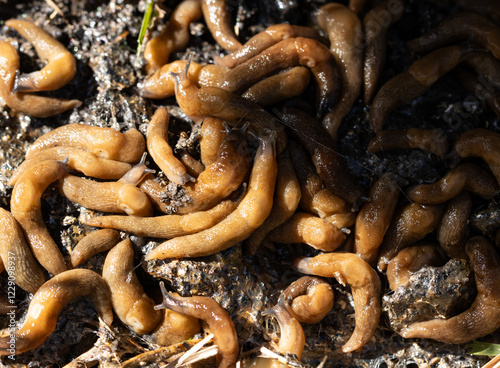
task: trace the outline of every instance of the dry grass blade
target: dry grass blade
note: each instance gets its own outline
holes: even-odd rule
[[[500,355],[495,356],[492,360],[485,364],[482,368],[500,368]]]
[[[217,354],[217,345],[205,349],[201,349],[208,343],[211,342],[214,336],[213,334],[209,334],[203,339],[186,352],[180,357],[167,365],[163,368],[175,368],[180,367],[184,365],[208,358]]]

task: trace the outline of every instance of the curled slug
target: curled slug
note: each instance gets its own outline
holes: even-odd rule
[[[46,341],[55,329],[59,315],[65,306],[74,299],[81,296],[89,296],[95,304],[97,312],[106,325],[111,326],[113,315],[110,299],[110,293],[106,283],[96,272],[86,269],[75,269],[63,272],[55,276],[43,284],[34,295],[29,305],[23,325],[13,334],[16,340],[15,347],[15,354],[19,354],[36,348]],[[0,355],[11,355],[10,346],[11,335],[0,337]]]
[[[208,324],[209,328],[214,335],[214,342],[218,347],[218,353],[216,357],[218,368],[235,368],[239,350],[238,339],[234,325],[228,313],[214,300],[208,297],[201,296],[183,297],[167,292],[163,282],[159,282],[163,296],[163,302],[159,305],[155,306],[155,310],[164,308],[202,320]]]
[[[268,48],[285,39],[299,37],[311,38],[320,41],[322,40],[320,35],[314,28],[295,25],[293,25],[286,23],[275,24],[268,27],[263,31],[250,38],[242,47],[227,55],[221,58],[215,58],[216,64],[228,68],[233,68],[257,55]]]
[[[299,322],[311,324],[317,323],[323,319],[326,315],[333,308],[334,296],[333,290],[329,283],[318,277],[308,276],[304,276],[294,282],[281,293],[277,303],[286,307],[293,317],[297,319]]]
[[[270,213],[262,225],[257,228],[245,241],[245,250],[249,255],[254,255],[269,232],[289,219],[294,213],[298,206],[301,196],[301,192],[292,163],[289,157],[282,154],[277,158],[278,172],[276,182],[276,186],[273,199],[273,205]]]
[[[6,210],[0,207],[0,226],[3,230],[0,233],[0,258],[1,262],[0,269],[3,270],[5,269],[9,275],[13,277],[13,281],[24,290],[31,293],[35,293],[41,285],[45,282],[47,278],[43,270],[35,258],[25,239],[21,228],[12,214]]]
[[[205,21],[210,32],[217,43],[223,48],[229,51],[234,51],[238,49],[242,46],[235,34],[231,24],[229,2],[222,0],[201,0],[202,11]]]
[[[330,191],[350,204],[354,204],[362,195],[364,190],[349,170],[346,162],[343,156],[336,151],[336,145],[332,138],[327,134],[323,126],[314,119],[302,111],[294,108],[287,107],[278,113],[278,117],[287,128],[291,135],[295,137],[306,149],[310,155],[318,173],[323,180],[325,185]]]
[[[465,245],[469,237],[469,218],[472,208],[472,199],[470,195],[467,191],[464,191],[449,201],[440,224],[437,230],[437,238],[441,247],[451,259],[452,258],[468,259],[465,250]]]
[[[14,110],[33,117],[47,117],[59,114],[67,110],[81,106],[81,101],[77,100],[69,100],[57,98],[40,96],[34,94],[22,92],[13,92],[15,85],[16,74],[20,67],[20,63],[19,56],[15,48],[9,43],[4,41],[0,41],[0,96],[9,107]]]
[[[135,332],[142,335],[150,332],[159,325],[162,320],[162,313],[155,308],[155,302],[145,292],[135,272],[133,247],[130,239],[126,238],[117,244],[109,251],[104,263],[102,273],[102,277],[106,282],[110,290],[112,307],[118,318]]]
[[[22,74],[18,76],[13,92],[30,92],[56,90],[68,83],[73,78],[76,73],[76,61],[72,54],[59,42],[42,29],[34,24],[25,20],[10,19],[5,22],[6,26],[13,28],[33,45],[40,59],[47,61],[47,64],[41,70],[26,74]]]
[[[377,132],[376,136],[369,142],[367,149],[368,153],[374,153],[383,151],[414,149],[419,149],[430,152],[438,156],[442,157],[449,152],[450,146],[447,136],[442,130],[434,129],[408,128],[410,129],[398,129],[384,130]]]
[[[293,216],[286,221],[269,232],[267,239],[273,242],[282,243],[304,243],[316,249],[324,251],[332,251],[338,248],[345,240],[345,234],[338,228],[327,221],[311,214],[300,212],[296,212]]]
[[[234,126],[241,122],[249,122],[249,126],[248,130],[253,134],[257,135],[265,131],[270,131],[275,132],[277,152],[281,153],[286,146],[287,138],[283,127],[273,116],[256,104],[238,95],[217,87],[203,87],[199,88],[187,78],[190,63],[188,62],[184,71],[176,75],[176,99],[182,111],[195,121],[199,121],[208,116],[219,118]]]
[[[189,181],[196,181],[193,177],[188,174],[185,167],[180,160],[175,157],[173,151],[168,142],[169,115],[167,111],[164,107],[160,107],[154,113],[148,125],[146,136],[147,148],[149,153],[153,159],[170,181],[180,185],[184,185]]]
[[[272,76],[268,77],[252,86],[243,93],[241,96],[261,106],[269,106],[302,94],[310,82],[310,71],[304,67],[294,67]]]
[[[137,129],[129,129],[126,133],[121,133],[111,128],[104,128],[82,124],[72,123],[57,128],[41,136],[35,141],[26,154],[26,159],[30,159],[35,154],[47,148],[58,146],[67,146],[85,149],[98,157],[112,160],[116,160],[128,163],[138,162],[146,148],[144,137]]]
[[[370,109],[370,122],[374,131],[377,133],[383,128],[388,117],[393,110],[402,105],[410,102],[421,95],[442,76],[457,66],[472,50],[467,46],[448,46],[434,51],[414,62],[408,70],[397,75],[384,84],[374,97],[372,105]]]
[[[373,185],[369,192],[368,201],[363,204],[356,219],[355,229],[354,252],[362,259],[368,263],[373,267],[376,263],[378,250],[389,227],[398,202],[399,194],[399,187],[397,184],[395,174],[388,173],[381,176]]]
[[[148,196],[138,188],[131,184],[118,182],[99,182],[67,174],[59,182],[59,189],[62,194],[71,201],[89,209],[105,212],[120,213],[127,213],[128,215],[143,216],[151,216],[153,213],[153,208]]]
[[[365,105],[369,103],[376,91],[382,70],[385,64],[386,56],[387,32],[389,27],[398,21],[401,17],[404,11],[404,0],[385,0],[365,14],[363,20],[365,43],[366,47],[365,52],[363,74],[364,98]]]
[[[413,51],[419,52],[428,51],[436,48],[466,40],[469,40],[479,44],[489,49],[496,58],[500,60],[500,28],[488,19],[478,14],[472,13],[458,13],[450,16],[441,21],[437,26],[421,36],[408,42],[408,47]]]
[[[20,224],[36,259],[46,270],[55,275],[67,270],[67,266],[63,256],[44,223],[41,208],[41,196],[50,184],[66,174],[66,166],[62,162],[51,160],[47,160],[39,163],[28,170],[18,179],[13,189],[10,205],[12,214]]]
[[[226,135],[226,130],[223,125],[223,120],[216,118],[208,117],[204,119],[200,129],[200,137],[199,141],[200,149],[200,154],[201,162],[206,166],[207,166],[213,163],[217,160],[218,156],[217,154],[222,143]]]
[[[68,168],[81,172],[87,176],[106,180],[119,179],[133,167],[128,163],[100,158],[91,153],[76,147],[61,146],[48,148],[32,155],[29,159],[24,161],[14,172],[9,180],[8,184],[14,186],[18,178],[27,170],[41,161],[48,160],[66,161]]]
[[[414,202],[404,206],[397,210],[387,231],[379,249],[377,266],[380,271],[385,271],[389,262],[403,249],[413,244],[422,239],[437,228],[441,220],[443,212],[442,206],[438,205],[424,205]]]
[[[355,213],[351,211],[350,205],[345,201],[326,188],[323,181],[316,171],[316,169],[305,149],[291,140],[288,145],[288,149],[295,169],[296,170],[301,192],[301,196],[299,206],[303,211],[315,214],[325,219],[334,225],[339,228],[346,228],[352,226],[355,221]]]
[[[200,161],[196,159],[187,152],[187,150],[183,150],[180,154],[179,159],[186,168],[187,173],[193,177],[196,178],[205,170],[205,165],[203,165]]]
[[[310,69],[317,86],[318,116],[321,116],[332,107],[339,93],[339,72],[336,64],[327,46],[311,38],[297,37],[283,40],[258,54],[247,61],[226,72],[219,82],[220,88],[238,94],[242,93],[252,85],[278,70],[298,66],[304,66]]]
[[[190,34],[189,27],[191,23],[201,18],[202,14],[199,0],[184,0],[178,4],[171,14],[166,27],[159,35],[149,40],[145,45],[144,54],[147,64],[145,68],[147,73],[150,74],[168,62],[170,54],[175,51],[185,48],[189,40]]]
[[[146,160],[147,154],[145,151],[142,156],[140,162],[135,165],[120,178],[119,177],[118,183],[130,184],[131,185],[136,186],[149,174],[154,174],[156,170],[149,169],[146,164]]]
[[[406,338],[427,338],[451,344],[461,344],[485,336],[497,330],[500,326],[500,291],[498,287],[498,280],[500,276],[500,257],[497,251],[488,241],[481,237],[476,236],[469,239],[466,246],[466,251],[469,257],[474,273],[478,293],[471,307],[462,313],[445,320],[437,319],[414,323],[401,330],[399,334]]]
[[[354,302],[355,316],[355,328],[349,340],[343,345],[341,349],[343,353],[354,351],[360,348],[368,342],[372,337],[378,325],[381,310],[380,307],[380,301],[381,285],[379,277],[369,264],[356,255],[351,253],[338,253],[337,252],[321,254],[314,257],[304,257],[297,259],[294,263],[295,267],[301,272],[306,274],[332,278],[336,278],[343,285],[347,284],[350,286]]]
[[[274,133],[267,137],[261,137],[250,176],[247,192],[236,209],[223,220],[214,226],[210,228],[194,234],[173,238],[161,244],[146,255],[146,260],[170,258],[207,256],[229,248],[249,237],[264,221],[271,211],[277,171],[277,164],[275,158]]]
[[[185,214],[196,211],[201,211],[209,209],[231,194],[243,183],[250,168],[251,162],[250,154],[247,146],[247,142],[243,134],[247,126],[240,129],[231,129],[227,128],[225,137],[218,151],[218,157],[216,161],[206,167],[204,171],[198,176],[195,183],[188,183],[183,188],[186,194],[191,198],[191,202],[176,206],[176,214]]]
[[[455,141],[454,150],[461,158],[471,157],[478,157],[485,161],[496,178],[497,182],[500,183],[500,134],[483,128],[475,128],[467,131],[461,134],[459,138]]]
[[[91,232],[78,242],[74,249],[70,252],[70,262],[72,267],[76,267],[89,259],[93,256],[97,254],[108,250],[115,246],[120,240],[120,235],[118,231],[110,229],[104,229]]]
[[[443,203],[458,195],[461,191],[466,190],[476,195],[486,199],[491,199],[500,191],[500,187],[495,178],[488,170],[470,162],[462,162],[434,183],[426,184],[419,184],[409,187],[405,192],[409,199],[424,204],[434,204]],[[473,148],[478,149],[477,144]]]
[[[348,114],[359,95],[363,78],[363,49],[356,41],[362,33],[362,25],[360,19],[354,11],[339,3],[329,3],[320,7],[316,15],[318,23],[328,36],[330,41],[330,51],[340,69],[341,81],[341,90],[339,100],[327,113],[323,118],[323,125],[332,137],[335,139],[337,135],[337,131],[344,117]]]
[[[278,303],[273,307],[262,312],[262,316],[270,316],[275,318],[278,323],[280,331],[280,338],[277,347],[278,352],[285,355],[286,354],[294,354],[300,362],[305,344],[305,334],[299,322],[285,307]],[[270,367],[273,368],[281,368],[286,366],[277,362],[273,362]]]
[[[463,62],[468,65],[474,69],[475,73],[484,78],[492,86],[498,88],[500,87],[500,61],[494,57],[491,53],[487,52],[474,52],[467,57]]]
[[[150,217],[130,216],[117,216],[119,215],[94,217],[84,221],[86,225],[99,227],[116,229],[129,232],[137,235],[156,238],[171,238],[184,235],[191,234],[210,228],[225,218],[236,209],[243,196],[242,192],[225,200],[208,210],[195,212],[183,215],[175,215],[177,214]]]
[[[175,95],[175,88],[176,82],[173,73],[181,73],[186,67],[187,61],[181,60],[177,60],[164,65],[151,75],[147,77],[139,87],[139,91],[143,97],[153,99],[162,99]],[[212,64],[202,65],[191,61],[187,77],[198,87],[217,86],[219,79],[226,73],[226,68],[220,67]]]
[[[419,270],[426,265],[433,266],[442,266],[445,262],[445,258],[442,249],[436,245],[424,244],[419,244],[402,249],[389,263],[386,274],[390,289],[395,290],[400,286],[404,286],[408,284],[411,274]]]

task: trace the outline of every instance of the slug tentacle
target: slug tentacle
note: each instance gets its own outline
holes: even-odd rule
[[[82,296],[89,296],[93,301],[99,315],[106,325],[111,326],[113,315],[110,299],[110,293],[107,285],[100,275],[93,271],[85,269],[76,269],[63,272],[44,283],[37,291],[30,302],[24,323],[14,334],[16,340],[15,347],[15,354],[20,354],[34,349],[41,345],[52,334],[56,327],[58,318],[64,307],[75,298]],[[11,355],[10,346],[11,335],[0,337],[0,355]]]
[[[218,346],[217,363],[217,368],[232,368],[236,367],[236,362],[239,352],[239,346],[238,339],[234,325],[228,313],[214,300],[208,297],[201,296],[183,297],[167,292],[163,282],[159,282],[163,296],[163,302],[159,305],[155,306],[155,309],[167,308],[178,313],[183,314],[200,319],[207,323],[211,331],[214,335],[214,343]]]

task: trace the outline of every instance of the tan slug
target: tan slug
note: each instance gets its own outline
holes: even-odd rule
[[[417,184],[406,189],[405,192],[409,199],[424,204],[434,204],[443,203],[458,195],[461,191],[466,190],[476,195],[486,199],[491,199],[500,191],[500,187],[496,179],[489,171],[474,163],[470,162],[462,162],[454,168],[450,170],[440,179],[434,183],[426,184]],[[458,148],[462,143],[459,138],[455,144],[455,148],[459,144]],[[474,150],[478,150],[480,146],[475,143]]]
[[[15,355],[35,349],[48,339],[56,327],[59,315],[65,306],[74,299],[81,296],[89,296],[95,304],[97,312],[106,325],[111,326],[113,315],[110,299],[110,293],[107,284],[96,272],[86,269],[74,269],[60,273],[43,284],[34,295],[29,305],[25,320],[20,328],[13,334],[16,340],[15,345]],[[11,355],[10,348],[11,335],[0,337],[0,355]]]
[[[342,85],[339,100],[333,107],[331,107],[322,120],[323,125],[332,137],[336,139],[337,135],[337,131],[344,117],[348,114],[359,95],[361,88],[363,77],[363,49],[356,41],[362,33],[362,25],[360,19],[354,11],[339,3],[329,3],[320,7],[317,12],[316,17],[320,26],[328,36],[330,41],[330,51],[340,69],[341,81]]]
[[[41,205],[41,198],[48,186],[66,174],[66,165],[58,161],[52,160],[47,160],[41,162],[27,170],[24,174],[19,177],[13,189],[10,205],[12,214],[20,224],[36,259],[46,270],[55,275],[68,269],[64,258],[58,246],[53,239],[43,221]]]
[[[216,161],[218,157],[217,153],[226,135],[226,130],[223,125],[223,120],[216,118],[208,117],[204,119],[200,129],[200,137],[199,141],[200,149],[200,155],[201,161],[206,167]]]
[[[379,90],[375,96],[370,111],[370,122],[374,131],[377,133],[382,130],[388,117],[393,110],[402,105],[410,102],[421,95],[442,76],[457,66],[473,50],[467,45],[454,45],[438,49],[424,56],[413,63],[408,70],[397,75],[384,84]]]
[[[98,157],[130,163],[138,162],[146,148],[145,140],[141,133],[135,129],[129,129],[126,133],[121,133],[111,128],[105,128],[83,124],[74,123],[61,126],[43,135],[36,140],[30,148],[26,155],[26,159],[30,159],[35,154],[50,147],[61,146],[67,146],[81,148],[89,151]]]
[[[377,132],[376,136],[368,143],[367,151],[370,153],[382,152],[394,150],[419,149],[430,152],[438,156],[442,157],[450,151],[450,145],[447,136],[442,130],[434,129],[408,128],[410,129],[396,129],[384,130]]]
[[[257,55],[271,46],[285,39],[299,37],[311,38],[322,42],[322,38],[316,30],[310,27],[299,26],[286,23],[282,23],[280,24],[275,24],[268,27],[263,31],[258,33],[250,38],[242,47],[221,58],[215,58],[215,64],[229,68],[233,68]]]
[[[365,105],[370,102],[377,89],[381,73],[385,64],[387,49],[387,34],[388,28],[399,20],[403,14],[404,10],[404,0],[385,0],[366,13],[363,19],[363,24],[365,43],[365,50],[363,74],[364,98]]]
[[[244,191],[237,191],[236,196],[231,196],[210,209],[205,211],[201,211],[180,215],[175,214],[149,217],[133,216],[120,216],[116,215],[95,217],[85,220],[85,224],[92,226],[116,229],[128,232],[142,236],[157,238],[171,238],[184,235],[191,234],[210,228],[225,218],[236,209],[243,196]]]
[[[42,284],[46,281],[47,277],[42,268],[35,258],[24,237],[24,235],[20,226],[12,214],[6,210],[0,207],[0,227],[2,230],[0,233],[0,270],[6,270],[9,275],[15,284],[24,290],[31,293],[35,293]]]
[[[249,122],[249,131],[256,135],[267,130],[276,133],[276,143],[277,153],[281,153],[286,146],[287,138],[283,127],[273,116],[256,104],[238,95],[217,87],[203,87],[199,88],[187,78],[190,62],[188,62],[184,71],[176,75],[176,99],[182,111],[192,119],[200,122],[205,118],[209,116],[219,118],[233,126],[243,122]]]
[[[398,202],[400,189],[396,181],[395,174],[388,173],[383,175],[375,182],[370,190],[368,197],[368,201],[363,204],[356,219],[355,228],[354,252],[362,259],[374,267],[376,263],[377,259],[378,250],[389,227],[395,211]]]
[[[496,178],[497,181],[500,185],[500,134],[483,128],[475,128],[467,131],[461,134],[459,138],[455,141],[454,150],[459,156],[464,158],[469,157],[478,157],[485,161]]]
[[[304,66],[310,69],[316,84],[317,96],[317,113],[320,117],[334,105],[339,93],[339,72],[336,63],[327,46],[311,38],[297,37],[283,40],[271,46],[245,62],[226,72],[219,81],[219,87],[227,91],[240,94],[257,82],[276,71],[294,66]]]
[[[500,257],[497,250],[485,239],[478,235],[469,239],[466,246],[466,251],[473,269],[478,293],[472,305],[464,312],[448,319],[437,319],[411,324],[399,332],[404,338],[427,338],[451,344],[461,344],[487,335],[497,330],[500,326],[500,290],[498,286],[498,280],[500,276]]]
[[[390,261],[403,249],[413,244],[422,239],[428,234],[437,229],[443,214],[443,207],[440,205],[424,205],[414,202],[402,206],[396,210],[379,250],[377,268],[381,271],[385,271]]]
[[[437,231],[437,239],[442,248],[450,258],[468,259],[465,250],[465,245],[470,235],[469,222],[469,218],[472,211],[472,199],[468,191],[463,191],[455,197],[450,200],[447,205],[442,219]]]
[[[339,247],[345,240],[345,235],[340,229],[324,219],[312,214],[301,212],[295,212],[293,216],[286,221],[269,232],[266,239],[278,243],[304,243],[316,249],[321,250],[326,252],[333,251]]]
[[[151,216],[153,213],[153,207],[147,195],[134,185],[126,183],[114,182],[99,182],[67,174],[59,181],[59,189],[62,194],[71,201],[80,205],[86,208],[104,212],[119,213],[127,213],[128,215],[143,216]]]
[[[179,159],[175,157],[173,151],[168,142],[169,115],[167,111],[164,107],[159,107],[153,115],[148,125],[146,136],[147,148],[149,153],[153,159],[170,181],[180,185],[184,185],[189,181],[195,181],[195,179],[187,173],[185,166],[181,163]]]
[[[109,251],[104,263],[102,273],[102,277],[106,282],[109,287],[111,294],[111,302],[113,309],[117,316],[121,321],[135,332],[142,335],[150,332],[160,324],[163,316],[161,312],[155,309],[155,302],[145,292],[135,272],[133,247],[129,237],[118,243]]]
[[[289,219],[294,213],[298,206],[301,197],[301,193],[298,181],[290,158],[282,153],[277,159],[278,170],[276,182],[276,186],[273,198],[273,205],[270,213],[262,225],[257,228],[245,241],[245,250],[249,255],[254,255],[269,232]]]
[[[16,74],[19,70],[20,66],[19,56],[16,49],[9,43],[4,41],[0,41],[0,96],[9,107],[14,110],[33,117],[47,117],[59,114],[67,110],[81,106],[81,101],[77,100],[69,100],[57,98],[40,96],[34,94],[22,92],[14,92]]]
[[[47,65],[40,70],[27,74],[21,74],[17,78],[14,92],[28,92],[45,91],[58,89],[66,84],[73,78],[76,73],[76,61],[72,54],[59,42],[42,29],[31,22],[15,19],[10,19],[5,22],[6,26],[13,28],[33,45],[40,59],[47,60]]]
[[[302,323],[314,324],[322,320],[331,310],[333,306],[334,298],[333,290],[329,283],[318,277],[310,276],[304,276],[295,281],[282,292],[278,300],[278,304],[281,304],[286,307],[293,317]]]
[[[238,40],[233,29],[230,17],[230,6],[235,6],[229,2],[222,0],[201,0],[202,11],[205,21],[210,32],[217,43],[223,48],[229,51],[234,51],[242,46]]]
[[[489,49],[496,58],[500,59],[500,28],[495,23],[484,17],[478,14],[465,12],[448,16],[435,27],[423,35],[408,42],[408,47],[413,51],[419,52],[426,51],[454,43],[469,40],[479,44]]]
[[[355,327],[353,333],[347,342],[342,346],[341,350],[345,353],[354,351],[360,348],[368,342],[372,337],[378,325],[381,310],[380,305],[381,283],[378,275],[371,267],[371,266],[356,255],[351,253],[341,253],[334,252],[321,254],[311,258],[307,257],[298,258],[294,263],[295,267],[301,272],[306,274],[332,278],[336,278],[342,285],[349,284],[354,301],[355,317]]]
[[[165,308],[163,315],[163,320],[151,334],[154,343],[164,346],[169,346],[175,344],[181,343],[188,340],[201,331],[200,319],[191,316],[175,312]]]
[[[424,243],[422,244],[417,243],[416,245],[402,249],[389,263],[387,267],[386,276],[391,290],[395,290],[400,286],[405,286],[409,282],[411,274],[419,270],[425,265],[434,266],[440,266],[444,265],[446,258],[443,253],[443,251],[439,246]]]
[[[9,180],[8,184],[14,186],[18,178],[30,167],[44,160],[53,160],[62,161],[66,160],[68,168],[81,172],[87,176],[106,180],[119,179],[129,171],[132,167],[129,163],[100,158],[91,153],[80,148],[65,146],[57,146],[48,148],[32,155],[19,166],[16,169]]]
[[[191,23],[200,19],[202,15],[200,3],[200,0],[184,0],[178,4],[171,14],[166,27],[159,35],[151,39],[146,43],[144,51],[144,57],[147,62],[145,69],[148,74],[152,73],[168,62],[170,54],[175,51],[185,48],[189,40],[190,36],[189,27]]]
[[[102,230],[93,231],[80,240],[70,253],[70,262],[72,267],[76,267],[89,259],[96,254],[106,251],[112,248],[120,241],[120,235],[118,231],[110,229],[104,229]]]
[[[214,300],[208,297],[201,296],[183,297],[167,292],[163,282],[159,282],[163,296],[163,302],[159,305],[155,306],[155,309],[161,309],[166,308],[176,312],[200,319],[207,323],[211,332],[214,334],[214,343],[218,346],[217,363],[217,368],[235,368],[237,359],[239,352],[239,346],[238,339],[234,325],[228,313]]]
[[[245,239],[259,227],[268,216],[271,211],[277,171],[277,164],[275,159],[274,134],[269,136],[261,137],[250,176],[247,191],[237,208],[223,220],[212,227],[197,233],[171,239],[161,244],[146,255],[145,260],[186,257],[196,257],[214,254],[231,247]]]

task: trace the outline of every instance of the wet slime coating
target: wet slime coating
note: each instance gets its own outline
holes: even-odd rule
[[[144,53],[137,58],[131,52],[145,1],[133,5],[114,0],[107,4],[56,1],[62,12],[49,16],[48,5],[29,9],[20,3],[27,15],[10,12],[0,15],[5,24],[0,39],[1,101],[7,105],[0,109],[0,182],[2,218],[10,231],[0,234],[2,262],[9,278],[15,263],[17,286],[34,295],[24,320],[17,315],[18,361],[58,360],[56,364],[113,364],[117,361],[125,367],[168,362],[174,344],[212,332],[218,349],[217,363],[208,361],[207,366],[246,367],[264,345],[279,355],[268,363],[280,368],[301,361],[304,366],[318,366],[318,350],[327,356],[326,365],[367,366],[388,364],[390,351],[407,365],[418,353],[412,347],[445,349],[426,340],[406,340],[389,332],[379,302],[388,289],[424,273],[422,263],[439,266],[456,257],[472,264],[479,296],[465,304],[468,309],[445,322],[467,337],[480,338],[499,327],[485,324],[480,315],[496,316],[490,307],[490,289],[498,277],[481,252],[498,258],[498,250],[478,239],[498,244],[499,225],[494,213],[498,197],[498,124],[495,107],[497,27],[493,11],[471,16],[475,45],[446,16],[471,7],[460,1],[445,10],[434,3],[388,0],[375,7],[363,1],[322,5],[307,1],[304,19],[289,20],[286,11],[270,16],[273,4],[258,6],[242,2],[185,0],[179,3],[156,3]],[[66,295],[87,296],[86,288],[70,281],[53,300],[43,285],[61,284],[65,274],[75,272],[84,277],[91,268],[110,291],[105,297],[116,316],[111,326],[110,307]],[[446,336],[434,320],[396,329],[402,336],[416,336],[432,324],[432,338],[456,344],[467,342],[467,338]],[[446,40],[411,55],[404,43],[436,27]],[[467,73],[487,91],[471,104],[463,74]],[[474,224],[479,212],[487,204],[492,219],[486,232]],[[446,114],[467,107],[467,121],[453,126]],[[59,97],[74,96],[74,111],[58,111]],[[60,345],[64,325],[83,334]],[[371,105],[361,103],[370,83],[373,96],[382,93]],[[28,305],[21,289],[14,302],[24,313]],[[276,317],[278,334],[269,333],[266,315]],[[64,66],[75,71],[53,67],[59,59],[74,58]],[[176,312],[151,308],[161,300],[160,288],[165,301],[159,306],[174,308]],[[436,357],[424,357],[422,366],[449,359]],[[459,354],[463,346],[447,346],[447,354]],[[402,354],[387,341],[395,341],[407,350]],[[107,326],[97,326],[96,307]],[[39,39],[25,33],[40,26]],[[384,117],[371,129],[369,117]],[[414,12],[423,26],[407,21]],[[253,16],[265,17],[271,17],[260,26]],[[79,12],[83,14],[77,22],[65,21]],[[44,75],[56,70],[55,82]],[[464,334],[462,320],[472,321]],[[25,332],[27,322],[34,326],[32,334]],[[36,47],[46,42],[48,54]],[[95,337],[85,343],[85,330]],[[321,276],[301,277],[302,272]]]

